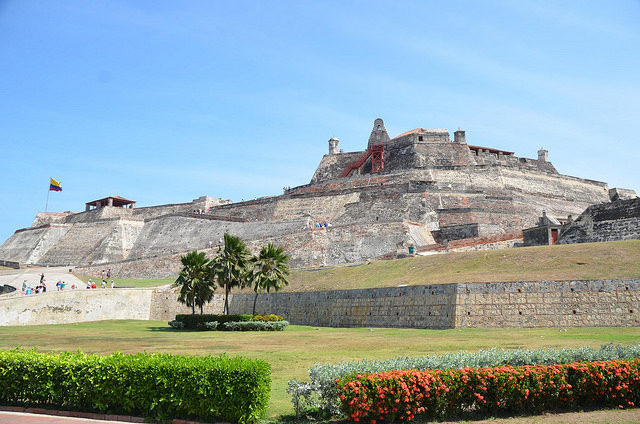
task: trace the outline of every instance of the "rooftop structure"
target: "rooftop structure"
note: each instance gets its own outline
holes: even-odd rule
[[[126,199],[119,196],[111,196],[93,201],[86,203],[85,211],[105,207],[114,207],[131,208],[131,209],[135,208],[136,202],[131,200]]]

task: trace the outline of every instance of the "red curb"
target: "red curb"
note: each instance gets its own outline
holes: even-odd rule
[[[10,406],[0,406],[0,411],[13,412],[24,412],[25,408],[24,407]]]
[[[16,406],[0,406],[0,412],[8,412],[27,413],[62,417],[83,418],[97,420],[118,421],[143,424],[148,422],[144,418],[132,416],[103,414],[77,411],[53,410],[41,408],[28,408]],[[172,424],[208,424],[204,422],[180,419],[172,419]],[[231,424],[226,422],[217,422],[214,424]]]

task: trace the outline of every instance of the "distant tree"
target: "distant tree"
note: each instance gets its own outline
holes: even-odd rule
[[[252,279],[255,296],[253,304],[253,313],[255,316],[257,298],[260,292],[264,290],[268,293],[272,290],[277,291],[289,284],[286,277],[289,273],[289,268],[287,263],[288,257],[279,246],[277,249],[273,244],[269,243],[266,247],[263,247],[258,255],[251,258],[251,262],[253,266],[252,273]]]
[[[232,288],[237,287],[242,288],[249,284],[250,276],[250,269],[249,252],[244,242],[238,237],[225,233],[224,236],[224,246],[219,248],[217,256],[212,260],[212,266],[219,286],[224,288],[225,292],[224,305],[224,313],[229,314],[228,296]]]
[[[172,286],[181,288],[178,301],[192,308],[192,314],[195,314],[195,307],[198,306],[202,315],[203,311],[203,305],[212,299],[215,289],[215,276],[211,264],[211,260],[206,257],[204,252],[193,251],[181,257],[182,268],[177,279]]]

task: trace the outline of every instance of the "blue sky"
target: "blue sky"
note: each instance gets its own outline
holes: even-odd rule
[[[636,1],[504,1],[255,1],[60,1],[0,0],[0,170],[3,182],[0,189],[0,243],[19,228],[29,226],[37,212],[44,209],[50,175],[62,182],[63,192],[50,194],[49,211],[83,210],[85,202],[113,194],[136,200],[139,206],[190,201],[202,195],[238,200],[281,193],[282,187],[307,184],[326,149],[329,137],[338,136],[345,151],[364,150],[374,118],[382,116],[392,137],[415,127],[466,129],[468,143],[501,148],[534,158],[540,146],[549,149],[550,159],[561,173],[609,182],[610,187],[640,188],[640,2]]]

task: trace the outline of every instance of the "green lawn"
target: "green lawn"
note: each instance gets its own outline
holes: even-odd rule
[[[601,279],[640,278],[640,240],[548,246],[441,254],[393,260],[373,261],[369,263],[356,266],[347,266],[318,270],[299,270],[292,273],[289,279],[291,284],[284,291],[311,291],[341,289],[356,289],[395,286],[402,284],[413,285],[465,282],[484,282],[552,280]]]
[[[131,287],[138,288],[162,286],[168,284],[175,282],[175,278],[153,279],[137,279],[115,278],[105,279],[108,281],[108,285],[110,285],[112,279],[117,287]],[[99,276],[93,276],[77,274],[73,274],[78,278],[86,283],[90,279],[98,283],[98,287],[103,279]]]
[[[291,402],[285,391],[288,379],[307,379],[306,369],[313,364],[367,358],[383,359],[401,355],[414,356],[431,353],[464,350],[472,351],[496,346],[505,348],[550,346],[557,347],[599,346],[611,342],[623,344],[640,343],[640,327],[618,328],[536,329],[463,329],[441,330],[362,328],[349,329],[291,326],[284,332],[183,332],[171,330],[165,321],[104,321],[78,324],[17,327],[0,327],[0,349],[9,349],[21,346],[26,348],[37,347],[43,351],[74,351],[78,349],[88,352],[108,354],[118,350],[125,352],[164,352],[199,355],[228,353],[266,360],[272,365],[272,395],[269,411],[270,416],[292,414]]]

